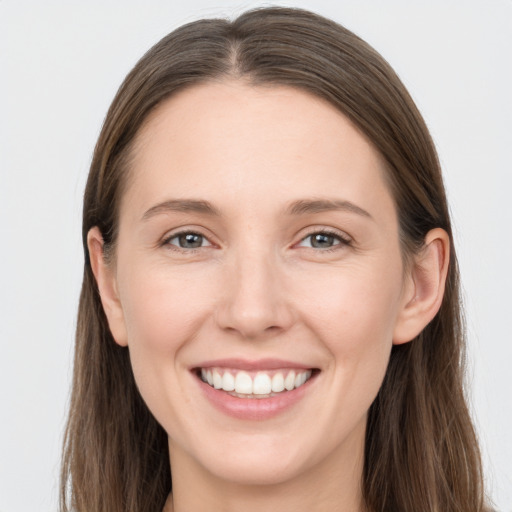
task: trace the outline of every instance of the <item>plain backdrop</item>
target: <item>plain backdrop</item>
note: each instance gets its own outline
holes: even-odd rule
[[[0,433],[0,512],[47,512],[57,510],[59,459],[70,383],[75,320],[83,261],[80,232],[82,194],[93,147],[108,106],[123,78],[143,52],[175,27],[201,17],[231,17],[250,7],[269,5],[264,2],[219,0],[155,1],[47,1],[0,0]],[[511,175],[512,117],[512,0],[413,1],[409,0],[298,0],[273,4],[309,8],[340,22],[375,46],[399,73],[425,117],[439,150],[452,210],[466,302],[469,337],[469,392],[482,444],[489,491],[500,511],[512,512],[512,336],[509,322],[512,317],[512,179]]]

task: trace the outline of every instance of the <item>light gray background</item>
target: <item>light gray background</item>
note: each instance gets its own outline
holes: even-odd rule
[[[150,46],[178,25],[202,17],[234,15],[264,2],[219,0],[86,2],[0,0],[0,507],[1,512],[53,511],[57,508],[59,457],[71,371],[73,335],[81,274],[80,203],[92,150],[108,105],[126,73]],[[411,1],[297,0],[273,3],[309,8],[343,23],[377,48],[395,67],[424,114],[439,149],[456,229],[456,237],[466,297],[470,347],[470,384],[473,407],[480,434],[489,489],[500,511],[512,511],[512,338],[511,334],[512,188],[510,149],[512,144],[512,0]]]

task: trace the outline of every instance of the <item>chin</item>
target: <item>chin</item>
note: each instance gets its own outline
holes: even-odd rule
[[[208,469],[218,478],[238,485],[259,486],[278,485],[294,479],[306,470],[304,462],[296,461],[289,461],[277,460],[276,455],[260,457],[251,457],[249,453],[244,459],[238,459],[230,461],[225,461]]]
[[[312,446],[300,442],[288,433],[285,437],[264,435],[230,436],[230,439],[216,444],[218,448],[212,449],[211,445],[204,447],[195,457],[198,463],[209,473],[216,478],[239,485],[277,485],[293,480],[312,469],[327,454],[322,454]]]

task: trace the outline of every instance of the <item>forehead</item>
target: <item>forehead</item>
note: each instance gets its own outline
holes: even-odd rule
[[[327,102],[306,92],[289,87],[273,86],[253,86],[235,81],[197,85],[181,91],[160,105],[148,118],[140,130],[134,145],[131,182],[127,192],[131,203],[144,208],[170,194],[176,197],[208,196],[208,200],[221,203],[258,201],[261,207],[270,199],[337,194],[370,203],[384,193],[390,198],[383,179],[384,168],[380,156],[370,143],[344,115]]]

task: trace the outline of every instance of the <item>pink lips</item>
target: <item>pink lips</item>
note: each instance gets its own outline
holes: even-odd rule
[[[226,391],[215,389],[197,377],[196,379],[204,396],[217,410],[232,417],[243,420],[260,421],[272,418],[287,410],[302,399],[306,394],[315,380],[314,376],[303,385],[290,391],[284,391],[272,397],[266,398],[241,398],[233,396]],[[221,368],[234,368],[248,372],[283,369],[291,369],[308,370],[312,367],[295,362],[278,359],[263,359],[256,361],[250,361],[239,359],[225,359],[201,362],[191,370],[197,376],[197,369],[214,367]]]
[[[289,361],[278,359],[263,359],[256,361],[251,361],[233,358],[228,359],[212,360],[203,362],[197,365],[196,368],[223,367],[226,368],[236,368],[240,370],[249,371],[285,369],[287,368],[307,370],[311,368],[311,366],[305,365],[291,361]]]

